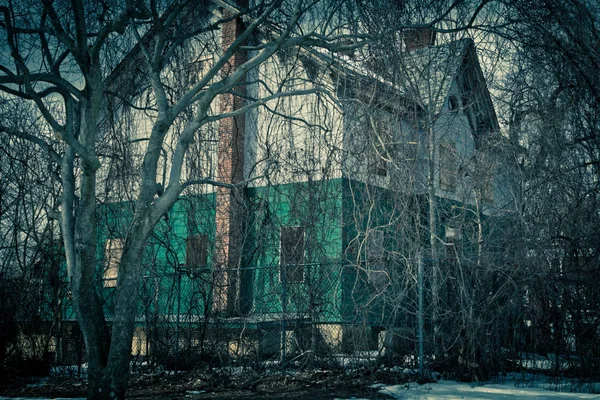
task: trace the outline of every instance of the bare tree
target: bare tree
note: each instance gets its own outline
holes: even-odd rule
[[[275,2],[226,7],[220,12],[213,4],[178,1],[167,4],[136,1],[94,4],[77,1],[68,4],[44,1],[40,4],[27,2],[2,7],[5,54],[11,55],[2,61],[0,83],[4,95],[33,103],[53,134],[36,136],[34,140],[60,164],[61,187],[60,221],[74,306],[86,344],[89,369],[89,398],[123,398],[126,388],[144,248],[155,226],[189,185],[213,183],[229,192],[237,181],[216,182],[201,180],[184,181],[183,171],[187,152],[202,127],[225,118],[232,120],[248,110],[279,97],[318,91],[316,87],[300,91],[266,93],[265,97],[253,98],[242,94],[245,74],[283,50],[313,47],[333,49],[353,48],[361,43],[347,44],[357,36],[342,33],[331,35],[335,21],[327,15],[337,10],[333,4],[317,2]],[[98,291],[96,248],[98,222],[96,218],[98,186],[103,165],[102,143],[109,137],[104,126],[111,112],[122,113],[124,104],[136,108],[142,92],[150,101],[141,105],[149,119],[133,193],[134,213],[127,228],[118,267],[117,289],[112,322],[108,326]],[[185,87],[172,91],[170,86],[181,52],[193,48],[197,63],[203,66]],[[214,112],[216,102],[224,95],[232,101],[247,101],[241,106]],[[239,29],[230,41],[220,38],[220,29]],[[172,138],[172,147],[165,148],[166,138]],[[52,150],[55,141],[62,143],[59,150]],[[168,163],[161,165],[165,150]],[[4,132],[14,134],[6,126]]]
[[[523,269],[523,319],[528,325],[520,329],[520,348],[552,356],[556,374],[565,368],[577,368],[580,375],[589,375],[598,366],[597,339],[588,334],[598,327],[597,313],[598,305],[595,291],[587,284],[595,281],[598,270],[598,253],[596,232],[598,199],[598,124],[595,115],[598,109],[598,81],[596,71],[598,64],[598,9],[596,3],[584,1],[545,1],[537,3],[505,1],[508,19],[514,22],[497,30],[512,50],[512,65],[500,88],[500,100],[511,141],[521,149],[519,156],[522,169],[522,232],[527,256],[521,264]],[[582,357],[576,362],[569,356],[576,355]]]
[[[1,307],[2,319],[2,336],[0,347],[2,369],[6,368],[4,374],[9,377],[11,373],[24,373],[27,366],[43,371],[43,365],[48,366],[50,346],[50,337],[57,327],[57,322],[61,316],[58,305],[62,289],[59,269],[61,254],[56,223],[48,218],[48,211],[57,201],[57,191],[53,179],[46,179],[52,172],[52,164],[45,152],[39,152],[35,145],[25,138],[34,136],[31,132],[38,132],[41,126],[29,117],[30,109],[20,104],[5,104],[9,110],[2,117],[4,126],[19,132],[28,132],[25,137],[5,136],[0,137],[2,143],[0,177],[0,242],[2,289]],[[44,319],[48,320],[46,324],[40,323]]]

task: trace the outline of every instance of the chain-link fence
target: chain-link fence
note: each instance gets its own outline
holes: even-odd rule
[[[353,266],[336,263],[315,263],[298,266],[302,271],[293,282],[286,282],[286,275],[280,266],[253,267],[229,272],[239,274],[235,300],[238,311],[230,314],[214,311],[212,305],[213,275],[209,273],[195,275],[182,271],[177,273],[145,276],[141,290],[140,306],[132,350],[136,360],[169,368],[191,368],[203,365],[230,364],[257,365],[261,363],[277,362],[279,366],[363,362],[383,356],[388,349],[403,347],[403,352],[408,352],[408,359],[414,359],[415,334],[407,323],[411,318],[398,319],[399,313],[382,314],[391,310],[382,304],[387,300],[383,292],[374,291],[372,283],[374,272],[362,271]]]
[[[220,283],[213,281],[217,275],[207,271],[176,270],[170,273],[148,274],[142,278],[132,349],[132,366],[136,369],[170,369],[177,370],[224,366],[295,368],[309,367],[372,366],[388,363],[401,368],[417,368],[419,355],[419,318],[418,289],[414,266],[409,260],[401,264],[388,259],[386,268],[366,264],[329,262],[297,265],[300,270],[285,272],[279,264],[226,271],[237,276],[233,312],[214,310],[212,288]],[[490,313],[487,325],[463,322],[468,308],[458,306],[457,294],[460,287],[452,284],[453,264],[440,264],[446,274],[440,304],[440,320],[434,322],[428,278],[424,282],[424,300],[423,317],[424,353],[429,369],[459,368],[464,374],[484,374],[489,366],[481,364],[480,359],[501,370],[539,371],[557,374],[590,369],[597,360],[596,351],[581,355],[584,348],[578,341],[578,326],[569,320],[559,319],[562,331],[544,332],[545,325],[531,318],[515,325],[508,319],[496,318]],[[50,373],[85,375],[86,358],[84,341],[75,318],[66,281],[54,286],[29,280],[28,286],[19,280],[3,279],[0,285],[1,343],[3,367],[10,373],[38,375]],[[110,326],[115,288],[103,286],[106,317]],[[443,339],[442,358],[435,359],[434,326],[437,322]],[[512,305],[510,296],[505,301],[497,295],[486,300]],[[433,260],[424,260],[424,270],[432,269]],[[561,347],[541,348],[541,340]],[[294,276],[293,283],[285,279]]]
[[[297,265],[293,281],[286,281],[291,275],[278,265],[245,268],[227,272],[237,274],[234,313],[213,310],[214,275],[209,271],[194,273],[182,270],[169,273],[144,275],[140,289],[139,304],[132,346],[133,363],[136,367],[181,369],[229,365],[295,367],[326,365],[365,364],[399,349],[408,361],[415,359],[415,325],[412,317],[397,318],[400,313],[391,313],[383,289],[373,283],[375,273],[356,266],[330,262]],[[20,336],[39,345],[25,344],[25,339],[11,348],[22,347],[27,353],[25,358],[38,360],[57,373],[79,374],[85,371],[85,344],[75,318],[67,286],[64,282],[60,290],[52,292],[60,297],[48,302],[55,308],[45,308],[36,320],[18,320]],[[113,314],[114,287],[103,287],[106,314],[109,325]]]

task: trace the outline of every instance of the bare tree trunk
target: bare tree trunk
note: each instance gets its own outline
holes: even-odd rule
[[[417,252],[418,274],[418,343],[419,375],[420,379],[424,382],[424,315],[423,286],[423,265],[422,261],[421,252],[419,251]]]
[[[133,233],[132,237],[127,240],[121,262],[114,318],[111,331],[111,342],[105,369],[103,374],[102,385],[104,391],[108,392],[108,396],[103,398],[124,399],[127,388],[130,367],[131,353],[131,346],[137,311],[139,292],[142,253],[147,239],[140,234]]]
[[[438,232],[437,207],[435,180],[435,156],[436,140],[432,122],[428,121],[427,133],[428,167],[428,189],[429,223],[429,242],[431,254],[431,290],[432,312],[432,325],[433,331],[432,340],[434,348],[434,353],[437,357],[441,353],[439,345],[440,337],[440,326],[439,293],[440,289],[439,274],[438,243],[437,236]]]

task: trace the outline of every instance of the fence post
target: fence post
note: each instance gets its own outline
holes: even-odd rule
[[[175,353],[176,363],[179,364],[179,347],[180,325],[180,313],[181,309],[180,305],[181,297],[181,272],[180,268],[177,268],[177,305],[176,326],[176,330],[175,341],[176,339],[175,348]]]
[[[422,382],[424,378],[424,316],[423,291],[423,268],[421,255],[419,249],[417,252],[418,274],[418,340],[419,348],[418,352],[419,364],[419,377]]]
[[[287,278],[286,273],[281,273],[280,270],[280,274],[282,286],[282,313],[281,336],[281,366],[285,371],[286,357],[286,326],[287,304]]]

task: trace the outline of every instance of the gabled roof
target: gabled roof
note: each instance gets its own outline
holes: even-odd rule
[[[403,89],[406,95],[430,112],[437,114],[441,109],[449,94],[451,85],[459,72],[468,49],[473,43],[471,39],[463,39],[445,44],[425,47],[411,51],[405,52],[402,62],[399,86]]]
[[[391,82],[373,70],[377,67],[370,68],[348,57],[336,57],[318,52],[312,52],[313,56],[325,63],[337,77],[343,76],[342,87],[338,89],[338,96],[359,98],[365,95],[361,90],[367,90],[366,95],[377,103],[377,96],[395,100],[397,108],[403,107],[407,111],[419,110],[436,116],[440,113],[450,94],[451,85],[455,82],[465,98],[470,98],[471,108],[465,110],[474,133],[478,135],[487,132],[499,131],[499,127],[489,92],[480,67],[473,41],[467,38],[438,45],[428,46],[415,50],[403,52],[399,57],[398,74],[395,82]]]
[[[430,113],[436,115],[440,113],[450,94],[451,85],[455,82],[462,97],[459,101],[462,105],[464,112],[468,119],[476,139],[483,134],[499,132],[499,125],[489,91],[478,60],[473,40],[467,38],[440,45],[427,47],[410,52],[405,57],[405,65],[402,85],[410,96]]]

